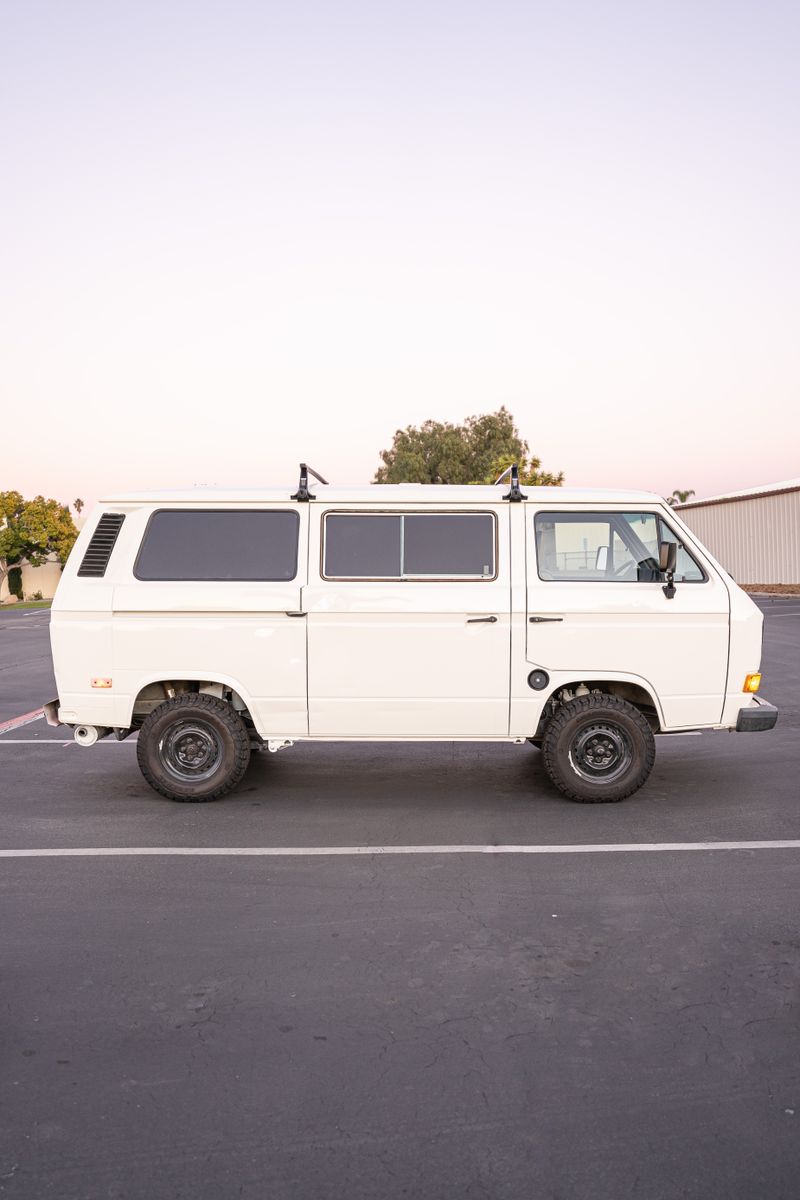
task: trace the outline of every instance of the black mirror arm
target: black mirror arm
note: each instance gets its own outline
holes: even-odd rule
[[[667,570],[665,574],[666,582],[662,589],[667,599],[672,600],[676,593],[676,589],[674,585],[674,572],[671,570]]]
[[[674,574],[677,563],[677,544],[673,542],[659,542],[659,568],[663,572],[666,583],[663,588],[664,593],[667,599],[673,599],[675,595]]]

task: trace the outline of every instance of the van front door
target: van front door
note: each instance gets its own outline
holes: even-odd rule
[[[697,549],[684,546],[662,513],[612,508],[533,509],[527,506],[527,564],[528,584],[527,661],[553,674],[567,672],[575,681],[622,677],[638,682],[656,695],[667,728],[675,729],[719,723],[725,696],[728,658],[729,598],[727,588],[711,564],[705,563]],[[658,569],[658,543],[667,540],[679,542],[675,597],[667,599]]]
[[[510,619],[508,506],[494,510],[462,508],[455,511],[386,510],[329,510],[312,523],[309,586],[302,592],[308,632],[309,728],[311,736],[397,738],[500,738],[509,734]]]

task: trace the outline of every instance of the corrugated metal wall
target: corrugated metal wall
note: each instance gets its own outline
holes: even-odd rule
[[[800,583],[800,490],[753,498],[678,508],[679,515],[739,584]]]

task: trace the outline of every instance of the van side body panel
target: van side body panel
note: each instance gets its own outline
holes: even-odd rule
[[[650,697],[661,730],[736,727],[739,710],[756,702],[741,690],[745,675],[759,669],[763,616],[669,507],[654,496],[530,488],[527,503],[503,503],[496,488],[373,488],[338,492],[320,486],[312,503],[295,503],[284,493],[181,493],[172,498],[147,496],[100,503],[88,520],[65,567],[51,613],[51,638],[61,721],[124,728],[131,726],[136,698],[148,684],[172,680],[221,683],[240,694],[262,738],[379,739],[518,739],[534,735],[547,700],[562,687],[591,679],[634,684]],[[493,513],[497,530],[496,576],[492,578],[337,580],[323,577],[321,533],[325,511],[375,511],[384,504],[393,512],[430,510]],[[136,560],[150,516],[164,506],[181,509],[258,508],[296,512],[300,520],[296,578],[279,582],[141,580],[134,575]],[[674,599],[666,599],[660,583],[541,579],[537,566],[533,522],[536,512],[565,509],[658,512],[677,530],[708,576],[704,583],[677,583]],[[104,511],[126,516],[102,579],[79,577],[78,569],[97,523]],[[534,692],[527,679],[535,667],[548,671],[549,686]],[[112,679],[111,689],[92,688],[95,677]]]

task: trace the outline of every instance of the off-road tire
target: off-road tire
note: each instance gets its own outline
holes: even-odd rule
[[[230,704],[214,696],[197,693],[187,693],[162,703],[146,717],[140,730],[137,743],[137,760],[144,778],[155,791],[172,800],[197,803],[215,800],[233,789],[242,779],[250,760],[250,738],[243,721]]]
[[[542,743],[543,764],[552,782],[567,798],[584,803],[616,802],[627,798],[639,789],[649,776],[655,761],[655,740],[648,721],[634,705],[613,695],[592,694],[575,698],[557,709],[545,728]]]

